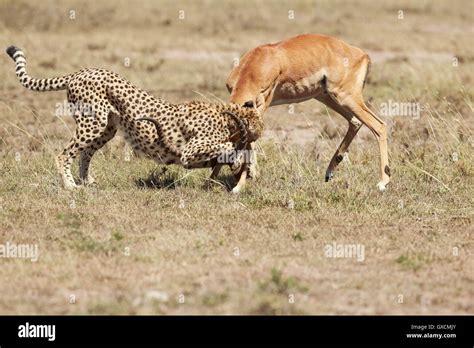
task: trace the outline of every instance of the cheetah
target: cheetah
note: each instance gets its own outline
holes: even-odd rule
[[[223,163],[230,166],[238,182],[231,192],[237,193],[243,188],[247,171],[247,163],[242,160],[242,152],[250,149],[249,144],[261,136],[264,123],[256,111],[233,104],[208,103],[195,101],[179,104],[173,104],[149,94],[113,72],[104,69],[86,68],[68,75],[54,78],[36,79],[29,76],[26,70],[26,59],[22,50],[14,46],[7,48],[7,53],[16,63],[16,74],[22,86],[35,91],[49,91],[66,90],[69,105],[73,105],[72,115],[77,125],[74,136],[63,150],[56,158],[56,165],[66,189],[74,189],[82,185],[90,185],[95,181],[89,173],[90,162],[94,154],[116,135],[118,129],[123,131],[125,138],[139,155],[145,156],[161,164],[174,164],[181,165],[188,169],[197,168],[210,168]],[[79,155],[79,184],[76,183],[71,173],[72,162]],[[213,172],[210,178],[215,178],[217,173]]]

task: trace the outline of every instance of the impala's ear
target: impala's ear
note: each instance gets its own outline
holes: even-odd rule
[[[253,108],[254,106],[254,102],[250,100],[246,102],[242,105],[245,107],[249,108]]]

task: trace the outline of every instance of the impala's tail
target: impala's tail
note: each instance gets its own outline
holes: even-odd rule
[[[16,74],[21,84],[25,87],[32,90],[39,91],[50,91],[61,90],[66,89],[71,75],[67,75],[62,77],[42,79],[36,79],[31,77],[27,74],[26,67],[26,59],[24,54],[22,50],[14,46],[10,46],[6,51],[9,56],[15,61],[16,67]]]
[[[367,54],[367,59],[368,59],[366,71],[365,76],[363,82],[363,88],[365,87],[371,67],[371,60],[369,56]]]

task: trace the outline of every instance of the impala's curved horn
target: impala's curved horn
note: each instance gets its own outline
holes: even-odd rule
[[[236,123],[239,129],[240,134],[240,138],[238,142],[237,141],[236,150],[238,151],[242,150],[247,146],[248,140],[248,131],[246,126],[242,120],[232,112],[228,111],[224,111],[224,113],[230,116]]]

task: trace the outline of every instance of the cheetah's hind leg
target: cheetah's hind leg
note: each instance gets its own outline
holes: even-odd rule
[[[202,166],[202,163],[209,163],[212,159],[214,167],[224,164],[228,164],[231,166],[231,170],[240,177],[237,186],[231,191],[234,193],[239,193],[245,184],[245,180],[247,172],[247,167],[246,163],[242,163],[242,158],[235,158],[236,154],[236,150],[232,142],[216,143],[206,140],[193,138],[186,146],[182,154],[181,161],[185,168],[197,168]]]
[[[64,184],[64,188],[69,190],[77,188],[78,186],[75,182],[71,172],[71,166],[73,161],[80,153],[91,145],[95,139],[101,138],[105,132],[107,126],[110,107],[102,106],[98,103],[94,103],[94,105],[98,105],[94,111],[94,115],[75,114],[75,119],[77,127],[73,137],[61,153],[57,156],[56,161],[57,168]]]
[[[79,165],[80,171],[79,170],[81,182],[85,185],[90,185],[95,182],[94,178],[90,175],[89,170],[90,163],[93,155],[109,141],[114,137],[117,131],[117,127],[119,114],[113,112],[109,112],[108,121],[106,129],[100,137],[93,139],[91,143],[81,152]]]

